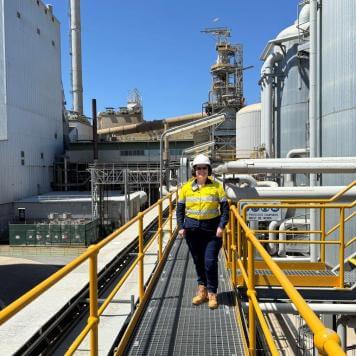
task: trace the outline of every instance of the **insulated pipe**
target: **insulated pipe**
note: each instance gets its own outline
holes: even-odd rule
[[[239,179],[240,183],[246,183],[251,187],[256,187],[257,185],[257,181],[250,175],[245,174],[245,175],[240,174],[235,176],[235,177]]]
[[[317,142],[317,66],[317,36],[318,30],[317,26],[318,0],[310,0],[310,43],[309,66],[309,136],[310,158],[318,157]],[[310,214],[310,226],[311,230],[315,230],[317,226],[317,213],[315,209],[311,209]],[[312,244],[310,253],[311,257],[311,262],[316,262],[318,258],[318,247],[316,244]],[[313,187],[317,185],[317,176],[314,171],[310,176],[310,186]],[[311,234],[311,240],[316,241],[318,237],[316,234]]]
[[[262,187],[277,187],[279,186],[277,182],[273,181],[257,181],[257,186]]]
[[[341,346],[343,350],[346,350],[347,344],[347,327],[346,329],[347,323],[346,324],[347,319],[343,316],[342,316],[337,319],[337,333],[339,337],[341,342]],[[350,316],[350,313],[346,313],[349,314]],[[355,308],[356,310],[356,307]]]
[[[70,30],[71,36],[71,44],[72,66],[72,84],[73,106],[73,111],[77,112],[78,114],[83,115],[83,96],[82,73],[82,64],[81,41],[81,30],[80,7],[80,0],[70,0],[70,16],[71,26]]]
[[[329,186],[307,187],[280,187],[276,188],[264,187],[254,187],[240,188],[233,184],[225,183],[225,190],[228,198],[236,202],[240,200],[263,198],[273,200],[296,199],[328,199],[330,198],[346,187],[344,186]],[[356,200],[356,187],[353,187],[337,200],[337,202],[350,202]]]
[[[299,226],[308,224],[310,223],[309,219],[297,219],[294,218],[285,220],[280,224],[279,229],[280,231],[284,231],[286,230],[288,225],[299,225]],[[279,243],[278,254],[279,256],[284,257],[286,256],[286,244],[284,243]],[[287,234],[283,232],[279,232],[279,240],[286,240],[287,238]],[[293,243],[293,240],[291,240],[291,243]]]
[[[275,243],[269,243],[269,253],[272,255],[276,254],[277,250],[277,247]],[[280,222],[278,221],[271,221],[268,228],[270,230],[276,230],[280,224]],[[269,232],[269,240],[276,240],[276,233],[274,232]]]
[[[337,314],[356,315],[356,308],[354,304],[343,304],[321,303],[308,303],[308,305],[315,313],[326,314]],[[298,315],[299,313],[295,307],[293,303],[269,303],[259,303],[260,308],[264,313],[283,314],[294,314]],[[244,301],[243,308],[247,311],[249,303]]]
[[[271,53],[267,58],[261,69],[261,86],[262,90],[261,103],[262,109],[261,122],[262,120],[261,129],[261,144],[264,144],[267,156],[268,157],[272,157],[272,138],[273,132],[272,128],[273,122],[273,95],[274,69],[274,64],[278,61],[282,59],[282,55],[278,52],[274,53]]]
[[[308,156],[309,153],[309,149],[307,148],[300,148],[298,149],[293,149],[291,150],[287,153],[286,158],[294,158],[304,156]],[[286,174],[285,176],[285,180],[284,185],[287,186],[295,186],[296,184],[295,180],[294,178],[296,177],[292,174]]]
[[[310,159],[312,158],[276,159],[244,159],[237,161],[228,162],[213,169],[215,174],[237,173],[241,174],[242,173],[252,174],[259,173],[356,173],[356,157],[344,157],[344,159],[338,158],[325,158],[323,159],[318,158]]]

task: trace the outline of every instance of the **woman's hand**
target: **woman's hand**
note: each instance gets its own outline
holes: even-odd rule
[[[218,227],[216,232],[216,236],[220,238],[224,235],[223,234],[224,229],[223,229],[219,227]]]
[[[180,238],[184,238],[186,233],[185,229],[182,229],[178,231],[178,234]]]

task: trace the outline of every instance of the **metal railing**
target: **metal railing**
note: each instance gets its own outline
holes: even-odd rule
[[[65,355],[72,355],[90,331],[90,355],[98,355],[98,325],[100,317],[104,311],[137,265],[138,267],[138,276],[139,306],[147,296],[144,283],[144,258],[147,251],[155,240],[158,239],[158,265],[163,265],[164,259],[164,255],[167,249],[163,250],[163,201],[168,200],[169,211],[168,218],[169,241],[167,242],[166,247],[173,239],[173,203],[178,200],[172,196],[178,193],[175,192],[168,195],[158,201],[143,212],[138,213],[136,217],[131,220],[98,243],[90,246],[84,253],[76,258],[61,269],[39,284],[12,303],[0,312],[0,326],[16,314],[55,284],[84,262],[89,259],[89,316],[88,321],[85,327],[67,351]],[[138,255],[127,271],[110,293],[99,309],[97,288],[98,280],[98,272],[97,268],[98,256],[100,250],[136,222],[138,222]],[[153,236],[148,243],[144,246],[143,235],[143,218],[147,213],[157,208],[158,222],[157,232]]]
[[[237,268],[240,269],[242,277],[247,288],[247,295],[249,300],[248,323],[249,349],[250,355],[255,355],[256,349],[256,315],[259,322],[269,348],[272,355],[279,355],[278,351],[269,327],[263,314],[256,295],[255,284],[255,251],[257,251],[280,285],[289,297],[291,301],[314,335],[314,341],[315,345],[322,354],[337,356],[345,354],[340,346],[340,341],[338,335],[333,331],[325,327],[318,317],[312,310],[281,269],[264,248],[262,244],[257,238],[254,233],[247,225],[244,218],[240,214],[238,210],[235,206],[231,206],[228,234],[226,245],[231,247],[227,253],[228,259],[231,258],[231,277],[233,285],[237,286]]]

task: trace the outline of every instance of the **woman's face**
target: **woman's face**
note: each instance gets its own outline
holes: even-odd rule
[[[196,177],[199,179],[206,179],[208,176],[208,166],[206,165],[197,165],[195,168]]]

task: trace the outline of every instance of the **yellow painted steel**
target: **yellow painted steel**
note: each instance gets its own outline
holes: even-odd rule
[[[341,242],[339,241],[320,241],[302,240],[259,240],[260,243],[280,243],[299,244],[315,244],[328,245],[341,244]]]
[[[60,280],[84,262],[89,259],[89,292],[90,298],[89,305],[90,311],[88,321],[86,325],[79,335],[68,349],[66,355],[72,355],[90,331],[90,355],[98,355],[98,325],[100,317],[106,308],[137,265],[139,265],[139,292],[140,302],[142,302],[145,295],[143,277],[143,261],[144,255],[147,250],[143,244],[143,218],[145,214],[158,207],[158,216],[161,215],[162,220],[158,223],[162,233],[163,220],[162,205],[164,200],[169,199],[171,206],[173,194],[175,203],[177,199],[177,193],[172,193],[161,199],[131,220],[98,243],[89,247],[84,253],[76,258],[61,269],[36,286],[4,309],[0,311],[0,325],[4,323],[42,294]],[[138,220],[138,227],[139,252],[138,256],[118,283],[105,300],[98,310],[97,275],[97,257],[100,250]],[[171,210],[169,217],[169,230],[170,242],[167,244],[168,248],[173,240],[172,221],[173,215]],[[159,233],[156,233],[146,245],[151,245],[155,238],[159,237]]]
[[[320,214],[320,218],[321,236],[321,242],[325,242],[326,237],[325,226],[325,208],[321,208]],[[325,245],[321,245],[320,258],[321,262],[324,263],[325,263]]]
[[[344,231],[345,213],[345,209],[341,207],[340,212],[340,220],[339,237],[340,243],[339,254],[339,258],[340,266],[339,271],[340,283],[339,287],[342,288],[344,287],[344,264],[345,248]]]
[[[160,262],[163,256],[163,226],[162,228],[163,216],[162,201],[161,199],[159,203],[158,218],[158,230],[157,228],[158,234],[158,254],[159,260]]]
[[[143,214],[139,212],[139,216],[138,241],[138,258],[139,262],[138,267],[139,268],[138,275],[139,300],[141,304],[144,294],[144,263],[143,259],[144,255],[143,248],[144,248],[143,235]]]
[[[254,306],[254,309],[258,318],[268,346],[272,355],[272,356],[276,356],[280,354],[279,353],[276,346],[274,342],[274,340],[268,325],[264,317],[255,294],[253,292],[250,296],[250,302],[251,300]]]
[[[240,259],[237,261],[242,273],[243,278],[247,280],[247,287],[248,285],[247,295],[249,298],[249,334],[250,340],[249,349],[252,356],[255,351],[255,309],[258,305],[258,303],[253,304],[253,300],[256,294],[254,287],[255,283],[254,280],[255,276],[254,265],[254,250],[256,249],[263,260],[286,293],[294,305],[313,333],[315,345],[322,354],[337,356],[345,354],[340,345],[340,340],[335,332],[326,328],[317,316],[311,309],[281,269],[264,248],[252,231],[247,225],[244,219],[246,216],[246,210],[243,210],[243,217],[241,217],[236,207],[232,206],[231,209],[239,227],[239,224],[244,232],[245,237],[248,242],[248,269],[246,274],[245,264]]]
[[[353,237],[352,239],[345,244],[345,248],[349,247],[350,245],[356,241],[356,237]]]

